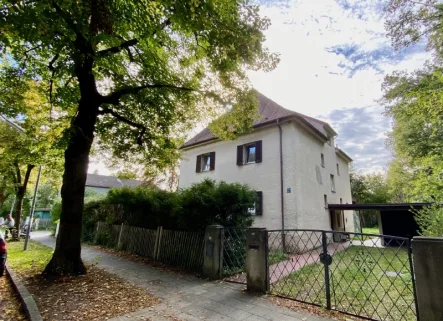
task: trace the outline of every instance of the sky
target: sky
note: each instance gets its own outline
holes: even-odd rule
[[[395,70],[407,70],[412,71],[421,67],[430,56],[425,50],[425,45],[421,43],[397,52],[393,50],[385,33],[382,11],[382,1],[363,0],[256,0],[261,2],[261,14],[271,19],[272,26],[265,32],[266,38],[265,45],[273,52],[280,53],[281,63],[270,73],[258,72],[249,72],[252,85],[263,94],[285,107],[328,122],[339,133],[335,143],[354,159],[354,167],[364,173],[379,172],[386,169],[391,158],[391,153],[385,144],[386,136],[391,129],[391,120],[383,115],[384,109],[377,101],[382,97],[381,85],[385,76]],[[104,175],[110,172],[101,164],[95,161],[89,168],[90,173],[97,169]]]
[[[385,76],[395,70],[413,70],[421,68],[426,59],[430,59],[423,42],[395,53],[385,33],[381,1],[368,0],[359,1],[335,0],[300,0],[284,2],[277,6],[270,0],[267,6],[262,6],[261,13],[271,19],[272,25],[266,32],[266,45],[271,51],[280,53],[281,61],[277,68],[269,73],[250,73],[250,80],[255,88],[284,107],[327,121],[338,133],[336,143],[354,159],[354,166],[363,173],[384,171],[391,159],[391,153],[385,145],[386,134],[391,130],[391,120],[383,115],[384,109],[377,101],[382,97],[381,85]]]

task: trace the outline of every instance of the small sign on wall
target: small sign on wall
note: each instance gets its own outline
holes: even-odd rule
[[[287,189],[287,193],[291,193],[291,188],[289,186]]]

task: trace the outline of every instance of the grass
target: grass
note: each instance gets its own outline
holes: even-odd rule
[[[362,233],[373,234],[380,234],[379,229],[380,228],[376,227],[371,228],[365,227],[366,228],[362,228]]]
[[[280,262],[285,261],[289,259],[289,257],[287,254],[280,250],[276,250],[278,251],[270,251],[268,256],[269,264],[270,265],[275,264]]]
[[[347,249],[334,255],[332,263],[329,267],[331,300],[332,307],[337,310],[380,320],[416,320],[412,284],[407,251],[402,248],[373,248],[357,246],[352,246]],[[315,263],[306,266],[271,285],[271,293],[310,303],[326,306],[326,297],[324,273],[324,266],[320,263]],[[401,274],[395,276],[387,276],[385,272],[396,272]]]
[[[10,267],[15,271],[20,273],[29,270],[39,270],[43,271],[46,265],[49,261],[53,253],[53,249],[32,240],[28,244],[28,251],[23,251],[24,244],[23,240],[16,242],[7,242],[8,255],[7,262]]]
[[[365,227],[366,228],[362,228],[362,233],[370,234],[374,234],[378,235],[380,234],[379,229],[380,228],[376,227],[371,228]],[[353,239],[355,240],[364,241],[374,238],[373,236],[363,235],[354,235]]]

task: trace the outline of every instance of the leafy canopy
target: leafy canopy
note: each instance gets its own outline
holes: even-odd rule
[[[12,61],[3,73],[12,75],[11,80],[18,86],[31,79],[39,79],[50,106],[60,108],[67,117],[75,116],[82,90],[81,81],[92,75],[101,97],[100,118],[94,129],[99,138],[98,148],[108,151],[114,157],[130,161],[130,154],[143,154],[138,160],[164,167],[178,159],[177,148],[182,142],[184,134],[197,122],[229,109],[233,128],[229,131],[239,133],[248,129],[256,116],[256,104],[246,103],[254,100],[254,93],[249,90],[246,69],[273,70],[279,58],[263,47],[264,33],[271,21],[259,15],[258,8],[247,1],[217,0],[163,0],[159,1],[137,0],[105,0],[101,1],[55,0],[25,1],[3,0],[0,6],[0,42],[6,55],[2,58]],[[2,112],[16,116],[27,111],[22,109],[10,109],[7,104],[0,104]],[[226,124],[214,128],[219,135],[223,135]],[[90,67],[93,73],[89,76],[79,74]]]

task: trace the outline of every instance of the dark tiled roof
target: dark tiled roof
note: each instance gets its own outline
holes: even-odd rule
[[[325,128],[330,126],[327,123],[305,115],[286,109],[262,94],[258,93],[260,119],[254,122],[253,126],[256,128],[277,121],[277,119],[283,120],[288,118],[295,117],[303,122],[317,132],[317,133],[326,138],[328,134]],[[206,128],[189,140],[182,146],[182,148],[194,145],[207,141],[216,139],[216,137],[212,134],[208,128]]]
[[[132,187],[137,187],[143,184],[143,182],[142,181],[126,179],[118,179],[117,177],[101,175],[93,174],[89,174],[88,172],[85,186],[94,187],[110,188],[115,187],[121,187],[125,186]]]

